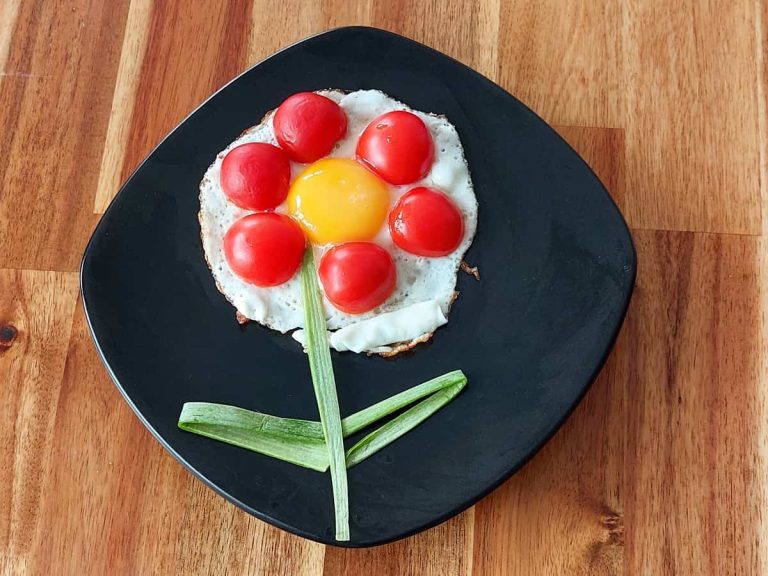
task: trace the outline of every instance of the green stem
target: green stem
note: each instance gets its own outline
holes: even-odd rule
[[[312,246],[306,250],[301,272],[301,282],[307,342],[307,350],[314,389],[324,436],[329,458],[334,500],[336,527],[336,539],[340,541],[349,540],[349,510],[347,476],[340,412],[327,334],[327,328],[317,279]]]

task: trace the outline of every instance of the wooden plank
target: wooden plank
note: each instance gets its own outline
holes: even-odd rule
[[[755,22],[757,77],[757,99],[758,119],[757,126],[759,145],[759,162],[760,170],[759,174],[760,192],[762,203],[762,220],[763,228],[762,233],[765,237],[768,224],[768,55],[768,2],[761,0],[755,0],[757,16]],[[768,272],[768,268],[761,269]]]
[[[185,515],[181,520],[183,528],[179,536],[182,553],[178,555],[174,570],[169,572],[184,574],[236,574],[249,575],[319,576],[322,572],[326,547],[292,535],[257,520],[224,501],[199,482],[194,482],[190,494],[190,503],[186,506]],[[202,528],[198,523],[201,517],[208,523]],[[154,566],[149,556],[147,566]]]
[[[268,526],[232,506],[197,481],[169,456],[140,424],[109,379],[94,349],[82,310],[78,302],[56,416],[50,457],[45,459],[49,471],[42,490],[35,530],[28,556],[30,573],[45,573],[53,565],[60,574],[272,574],[315,576],[322,571],[323,547]]]
[[[606,0],[580,2],[511,0],[502,4],[499,31],[499,83],[530,106],[545,119],[554,124],[623,127],[622,99],[626,88],[622,83],[621,73],[623,63],[619,31],[621,27],[622,3]]]
[[[98,176],[98,159],[103,145],[127,6],[125,0],[106,3],[100,0],[21,2],[5,68],[6,74],[0,82],[0,134],[4,135],[3,152],[0,156],[0,247],[0,267],[73,271],[77,269],[85,243],[94,224],[92,210],[94,189]]]
[[[435,528],[404,540],[374,548],[358,550],[327,547],[324,574],[328,576],[354,576],[365,575],[388,576],[472,576],[472,554],[474,519],[474,509],[470,509],[464,513]]]
[[[768,2],[756,0],[756,9],[755,32],[757,51],[758,103],[758,134],[760,145],[760,187],[762,203],[762,216],[763,232],[758,244],[760,299],[760,306],[758,319],[760,328],[759,339],[755,353],[758,358],[759,397],[755,412],[758,447],[755,481],[759,489],[754,506],[756,510],[764,510],[768,501],[768,389],[765,385],[768,380],[768,293],[768,236],[765,231],[768,224],[768,57]],[[768,516],[762,513],[758,515],[755,542],[757,549],[758,574],[768,574]]]
[[[123,161],[126,150],[140,72],[147,45],[152,4],[152,0],[131,0],[127,18],[112,105],[96,191],[94,205],[94,212],[103,213],[120,187]]]
[[[6,72],[5,67],[15,26],[21,0],[5,0],[0,6],[0,76],[5,76]]]
[[[757,272],[758,240],[748,237],[652,232],[638,232],[635,236],[640,257],[640,279],[627,336],[630,341],[628,407],[627,487],[625,501],[628,540],[626,558],[629,573],[724,574],[758,574],[758,519],[765,506],[758,482],[759,431],[756,426],[761,389],[758,373],[757,343],[761,305]]]
[[[759,377],[761,383],[768,382],[768,340],[768,315],[765,310],[768,300],[768,236],[765,231],[768,224],[768,57],[768,2],[756,0],[757,17],[755,26],[757,46],[758,82],[758,129],[760,145],[760,184],[762,203],[762,213],[763,233],[759,241],[760,291],[761,301],[759,355]],[[764,384],[761,388],[762,393],[757,404],[757,428],[759,436],[758,464],[756,482],[761,488],[758,501],[764,508],[768,500],[768,389]],[[765,542],[768,531],[768,516],[761,514],[758,519],[757,541],[759,574],[768,574],[768,547]]]
[[[432,0],[413,2],[406,0],[399,0],[394,2],[374,3],[372,10],[372,25],[384,28],[407,36],[441,51],[467,64],[492,79],[496,79],[498,71],[499,53],[498,49],[500,0],[492,0],[487,2],[469,3],[458,0],[447,2]]]
[[[171,130],[209,96],[241,71],[245,63],[248,40],[248,28],[243,24],[249,21],[251,10],[251,1],[227,0],[200,0],[192,6],[183,2],[155,2],[151,13],[146,51],[136,92],[131,123],[120,180],[124,180],[162,139]]]
[[[275,52],[310,35],[316,34],[328,29],[342,26],[369,23],[371,0],[362,0],[354,2],[347,2],[343,0],[325,0],[321,2],[304,2],[300,0],[287,0],[276,3],[269,0],[254,0],[250,23],[250,32],[247,60],[249,64],[254,64]]]
[[[761,230],[759,183],[759,145],[755,128],[758,123],[756,57],[760,48],[755,41],[756,2],[749,0],[723,2],[679,1],[671,11],[667,5],[649,0],[627,4],[621,35],[625,53],[626,112],[621,121],[627,132],[628,181],[630,194],[629,213],[633,226],[644,228],[759,234]]]
[[[32,539],[38,527],[45,524],[41,511],[43,500],[51,497],[43,488],[44,472],[49,465],[53,426],[57,411],[61,381],[77,295],[77,275],[72,273],[0,270],[0,415],[0,512],[0,574],[23,574],[32,557]]]

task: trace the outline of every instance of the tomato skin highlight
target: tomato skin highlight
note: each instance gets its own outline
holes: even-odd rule
[[[409,184],[426,177],[434,159],[434,144],[429,130],[421,119],[413,113],[400,110],[385,113],[372,120],[361,135],[356,148],[356,155],[359,160],[387,182],[397,185]]]
[[[220,181],[224,193],[232,203],[244,209],[258,211],[273,209],[283,202],[288,194],[291,172],[289,159],[283,150],[267,143],[248,143],[236,147],[229,151],[222,161]]]
[[[394,291],[397,277],[395,263],[387,250],[370,242],[350,242],[333,247],[323,255],[318,271],[326,296],[336,308],[349,314],[360,314],[375,308],[384,302]]]
[[[273,120],[275,135],[278,142],[292,160],[302,163],[313,162],[329,154],[336,142],[346,134],[347,126],[347,117],[342,108],[334,101],[324,96],[311,92],[302,92],[290,96],[278,107]]]
[[[417,187],[410,190],[400,197],[391,211],[388,220],[390,235],[397,246],[410,253],[427,257],[441,257],[452,253],[460,244],[464,234],[464,227],[462,215],[455,203],[445,194],[437,189],[426,187]]]
[[[247,215],[234,222],[224,237],[224,253],[228,264],[233,272],[244,281],[262,287],[270,287],[279,285],[291,279],[301,264],[306,243],[302,230],[296,222],[287,216],[270,212],[262,212]]]

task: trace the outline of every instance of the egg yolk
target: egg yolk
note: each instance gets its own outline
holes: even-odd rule
[[[326,158],[309,165],[294,181],[288,195],[289,212],[301,224],[310,240],[316,244],[322,244],[369,240],[376,235],[384,223],[389,207],[389,197],[387,185],[377,176],[353,159]]]

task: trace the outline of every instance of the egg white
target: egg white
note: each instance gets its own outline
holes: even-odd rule
[[[317,91],[335,101],[344,109],[348,119],[347,135],[338,142],[329,156],[334,157],[354,158],[356,145],[360,135],[373,118],[381,114],[395,110],[408,110],[419,116],[430,130],[435,146],[435,158],[431,170],[424,179],[406,186],[389,186],[391,207],[405,191],[417,186],[434,186],[451,197],[462,213],[464,221],[464,236],[458,248],[447,257],[427,258],[407,253],[393,244],[385,221],[374,241],[390,251],[397,267],[397,285],[389,299],[376,309],[360,315],[349,315],[338,310],[323,296],[324,307],[328,328],[333,330],[432,300],[436,301],[446,318],[454,298],[457,273],[464,254],[472,242],[477,227],[477,202],[460,139],[454,126],[444,117],[416,111],[379,91],[363,90],[345,94],[339,90]],[[277,287],[261,288],[242,281],[229,268],[223,253],[223,236],[234,221],[249,213],[229,202],[220,185],[220,172],[222,160],[228,151],[239,145],[250,142],[264,142],[278,145],[273,132],[273,110],[260,124],[246,131],[218,155],[203,177],[200,188],[200,214],[201,234],[205,255],[219,289],[244,317],[284,333],[305,326],[298,272],[291,280]],[[292,179],[306,166],[292,162]],[[317,263],[328,246],[314,246]],[[287,203],[283,203],[275,211],[287,213]],[[389,342],[380,342],[376,350],[383,344],[394,344]],[[406,313],[394,317],[406,318]]]

